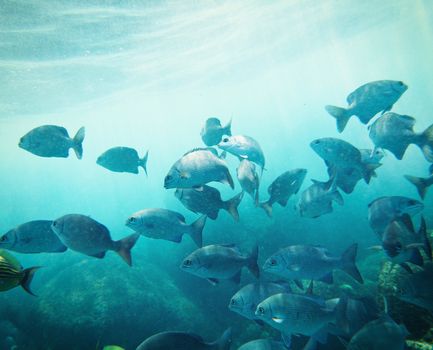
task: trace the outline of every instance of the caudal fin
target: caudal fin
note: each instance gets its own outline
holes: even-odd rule
[[[21,282],[21,285],[24,290],[28,293],[34,296],[37,296],[31,291],[30,286],[35,273],[40,267],[32,267],[23,270],[24,276]]]
[[[221,337],[216,341],[212,344],[216,346],[215,349],[220,350],[229,350],[232,340],[232,330],[233,329],[229,328],[221,335]]]
[[[271,205],[269,201],[265,202],[263,202],[259,204],[259,207],[261,207],[271,219],[272,217],[272,203]]]
[[[347,250],[342,254],[341,263],[342,261],[341,269],[347,273],[360,283],[363,283],[363,279],[355,263],[356,259],[358,244],[357,245],[356,243],[347,248]]]
[[[248,266],[247,266],[251,273],[258,279],[260,275],[258,263],[258,245],[255,245],[251,254],[249,258],[249,262]]]
[[[432,123],[420,136],[420,141],[416,143],[421,149],[423,153],[425,158],[430,162],[433,162],[433,125]]]
[[[328,106],[325,106],[325,110],[332,116],[336,119],[337,125],[337,131],[341,133],[344,129],[347,123],[351,116],[350,112],[347,109],[335,106],[330,105],[326,105]]]
[[[426,193],[429,186],[430,185],[426,183],[426,179],[409,175],[404,175],[405,178],[416,187],[417,190],[419,195],[423,200],[424,198]]]
[[[203,215],[193,223],[190,226],[190,231],[189,233],[191,237],[195,243],[198,247],[202,247],[202,232],[206,222],[207,216]]]
[[[126,263],[130,266],[132,266],[131,250],[136,243],[140,235],[141,234],[135,233],[115,242],[115,245],[117,249],[115,250]]]
[[[224,133],[225,135],[230,136],[232,135],[231,131],[231,127],[232,119],[230,119],[230,120],[224,128]]]
[[[83,150],[82,143],[84,139],[85,135],[85,128],[83,127],[81,127],[77,132],[72,141],[73,141],[73,149],[78,159],[80,159],[82,158]]]
[[[146,174],[147,175],[148,175],[147,170],[147,165],[148,155],[149,151],[147,151],[144,157],[140,159],[139,158],[138,165],[139,166],[141,166],[144,170]]]
[[[239,221],[239,218],[238,207],[243,197],[244,192],[241,192],[229,200],[225,202],[223,202],[224,204],[224,209],[231,214],[235,221]]]

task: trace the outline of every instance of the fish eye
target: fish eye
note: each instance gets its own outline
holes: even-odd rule
[[[232,305],[236,305],[236,300],[234,299],[232,299],[230,303]]]
[[[401,81],[400,81],[397,83],[401,86],[405,84]]]
[[[5,235],[1,237],[0,240],[2,242],[7,240],[7,239],[6,235]]]
[[[53,221],[52,226],[55,227],[56,227],[57,223],[56,221]]]
[[[259,306],[258,311],[260,314],[264,314],[265,312],[264,308],[262,307],[260,307]]]
[[[130,217],[129,219],[129,223],[130,221],[131,223],[136,221],[136,218],[132,217]]]
[[[228,142],[229,141],[229,137],[228,139],[227,137],[222,140],[224,142]]]
[[[192,265],[192,261],[188,259],[184,261],[184,266],[191,266]]]
[[[168,175],[165,177],[165,181],[170,181],[172,178],[172,176],[170,175]]]
[[[271,259],[270,262],[271,265],[273,266],[277,265],[277,261],[275,259]]]

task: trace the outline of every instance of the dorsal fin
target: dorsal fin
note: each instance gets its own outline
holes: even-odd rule
[[[217,150],[211,147],[196,147],[198,148],[194,148],[184,154],[183,153],[183,157],[191,153],[198,151],[208,151],[212,153],[216,156],[218,156],[218,154]]]

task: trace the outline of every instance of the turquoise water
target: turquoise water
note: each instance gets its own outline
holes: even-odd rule
[[[70,212],[88,215],[107,226],[116,240],[133,232],[124,225],[127,216],[146,207],[164,207],[181,212],[189,223],[198,217],[178,203],[173,191],[163,189],[163,180],[172,164],[187,150],[201,146],[200,129],[208,116],[218,116],[223,124],[232,117],[232,133],[250,135],[259,141],[267,158],[260,191],[262,200],[267,198],[266,187],[283,171],[300,167],[309,169],[303,188],[308,186],[311,178],[325,181],[328,177],[323,162],[308,145],[318,137],[340,137],[360,148],[372,148],[366,127],[353,117],[342,135],[337,132],[334,119],[323,109],[326,104],[344,105],[347,94],[366,82],[384,79],[403,80],[409,87],[392,111],[417,118],[416,131],[422,131],[432,123],[433,2],[427,1],[325,1],[0,1],[0,199],[0,233],[29,220],[57,218]],[[179,244],[142,237],[133,251],[134,266],[130,269],[111,251],[102,261],[70,251],[60,254],[16,255],[24,266],[45,266],[36,275],[33,286],[37,299],[27,295],[19,288],[0,294],[0,320],[7,320],[17,329],[20,349],[96,349],[113,342],[131,350],[153,333],[171,329],[198,332],[206,339],[215,339],[230,325],[234,330],[234,348],[244,342],[270,333],[226,309],[229,299],[239,288],[229,282],[216,287],[178,269],[183,258],[196,248],[188,236]],[[293,208],[299,195],[291,198],[286,208],[275,206],[272,220],[246,196],[240,206],[240,223],[236,223],[223,211],[217,221],[208,220],[204,232],[204,244],[234,242],[247,252],[257,241],[260,265],[276,250],[290,244],[321,244],[338,254],[355,241],[359,244],[359,265],[365,277],[373,282],[383,256],[373,256],[366,248],[378,243],[367,222],[367,204],[381,195],[402,195],[417,198],[416,189],[401,176],[406,173],[425,177],[428,163],[413,144],[400,162],[389,151],[370,186],[361,181],[351,195],[344,195],[345,206],[334,205],[334,212],[316,219],[301,218]],[[73,136],[80,126],[86,126],[83,160],[77,160],[72,153],[68,159],[38,157],[17,147],[18,141],[28,130],[43,124],[63,125]],[[136,148],[141,156],[149,149],[148,176],[112,173],[94,163],[105,149],[120,145]],[[429,192],[424,201],[427,226],[432,228],[433,196]],[[229,198],[240,190],[217,184],[224,198]],[[229,155],[227,161],[234,177],[237,160]],[[242,285],[254,278],[244,271]]]

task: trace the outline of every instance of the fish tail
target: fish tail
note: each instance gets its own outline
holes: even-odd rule
[[[249,258],[249,261],[248,268],[253,275],[258,279],[260,275],[260,273],[258,263],[258,251],[259,253],[258,245],[255,245],[253,249]]]
[[[120,240],[115,242],[116,244],[116,249],[115,250],[126,263],[130,266],[132,266],[132,263],[131,250],[134,246],[139,238],[140,234],[136,233],[134,233]]]
[[[144,170],[146,174],[146,176],[148,175],[147,170],[147,163],[149,151],[147,151],[143,158],[139,159],[138,164],[138,166],[141,166]]]
[[[193,223],[190,226],[190,231],[189,233],[191,237],[195,243],[198,247],[202,247],[202,232],[206,222],[207,216],[203,215]]]
[[[232,119],[230,119],[226,126],[224,128],[224,134],[228,136],[232,136],[231,129]]]
[[[425,217],[421,216],[421,224],[418,233],[421,237],[423,242],[423,249],[425,253],[427,256],[428,260],[432,261],[432,250],[430,241],[428,235],[426,227],[426,223],[424,218]]]
[[[243,191],[241,192],[225,202],[224,203],[224,209],[230,213],[234,219],[235,221],[239,221],[239,218],[238,207],[243,197],[244,193]]]
[[[272,218],[272,204],[268,201],[260,203],[259,202],[259,207],[260,207],[265,211],[268,216],[268,217]]]
[[[233,329],[230,328],[226,329],[219,339],[215,341],[213,345],[214,345],[215,349],[222,350],[229,350],[232,340],[232,330]]]
[[[77,132],[72,141],[73,141],[73,149],[78,159],[80,159],[82,158],[83,150],[82,143],[84,139],[85,135],[85,128],[83,127],[81,127]]]
[[[37,296],[31,291],[30,286],[32,281],[35,273],[39,268],[42,268],[39,265],[38,267],[34,267],[28,268],[23,270],[24,276],[21,282],[21,285],[24,290],[28,293],[34,296]]]
[[[416,144],[420,147],[423,153],[425,158],[430,162],[433,162],[433,124],[432,124],[421,134],[419,140]]]
[[[347,123],[351,116],[351,114],[348,109],[347,109],[340,107],[330,105],[326,105],[328,106],[325,106],[325,110],[332,116],[336,119],[338,132],[342,132],[346,126]]]
[[[363,283],[363,279],[355,263],[357,252],[358,244],[355,243],[347,248],[347,249],[342,255],[342,259],[341,257],[342,264],[341,269],[347,273],[360,283]]]
[[[423,200],[429,186],[426,182],[426,179],[409,175],[404,175],[405,178],[416,187],[417,190],[419,195]]]

